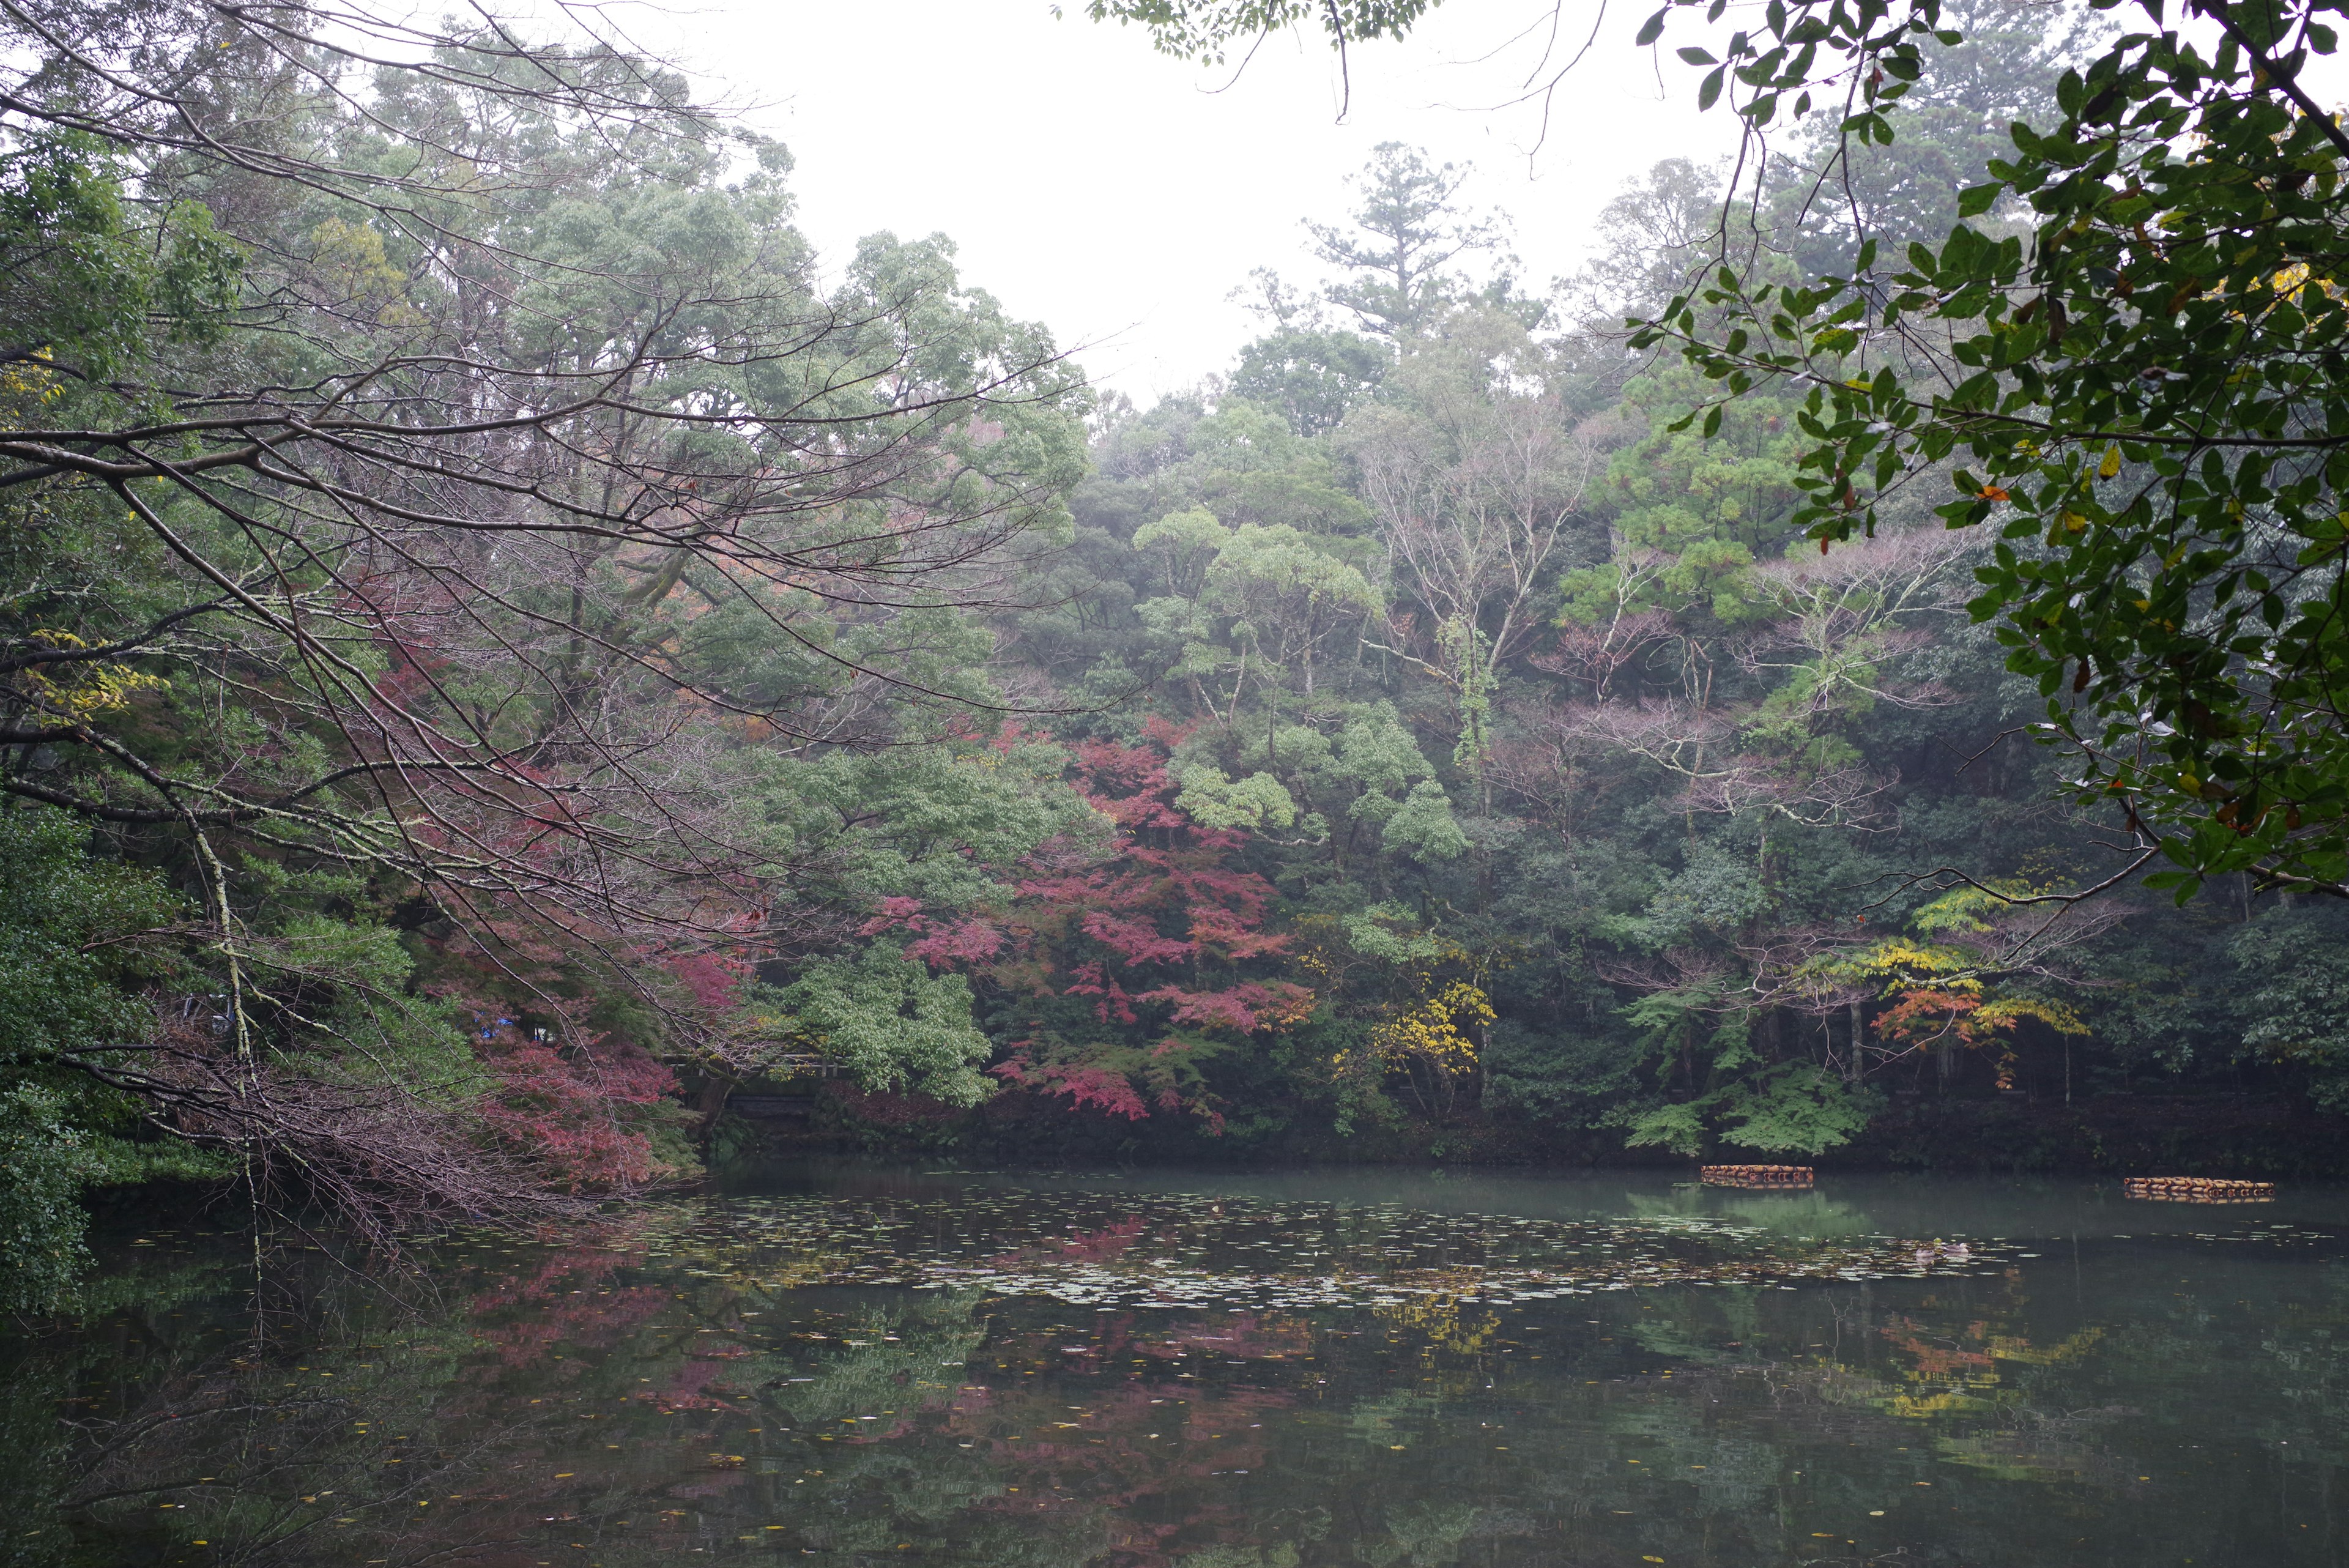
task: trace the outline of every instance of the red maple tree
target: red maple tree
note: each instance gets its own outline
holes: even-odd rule
[[[1200,1070],[1211,1057],[1303,1020],[1314,1002],[1309,989],[1255,972],[1284,950],[1287,935],[1265,929],[1277,893],[1263,877],[1232,864],[1249,836],[1195,825],[1174,802],[1180,784],[1167,772],[1168,754],[1184,732],[1154,718],[1137,744],[1090,739],[1073,748],[1071,782],[1113,828],[1108,846],[1046,845],[999,905],[937,919],[911,899],[884,899],[867,931],[901,929],[912,937],[906,955],[970,974],[1016,1033],[1005,1058],[989,1070],[1009,1083],[1134,1121],[1159,1110],[1187,1110],[1218,1131],[1222,1119]]]

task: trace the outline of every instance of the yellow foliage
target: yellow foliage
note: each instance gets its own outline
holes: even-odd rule
[[[46,347],[34,351],[29,358],[0,367],[0,398],[10,401],[28,400],[37,404],[53,403],[64,395],[65,386],[58,375],[47,366],[51,350]],[[0,413],[0,430],[23,428]]]
[[[1381,1060],[1393,1063],[1417,1059],[1442,1072],[1460,1076],[1474,1070],[1477,1058],[1476,1041],[1461,1027],[1489,1025],[1496,1016],[1484,991],[1465,981],[1454,981],[1381,1024],[1372,1034],[1372,1048]]]
[[[1373,1312],[1378,1318],[1423,1336],[1425,1345],[1422,1359],[1431,1359],[1434,1352],[1444,1351],[1460,1355],[1474,1355],[1483,1351],[1501,1324],[1497,1315],[1486,1310],[1473,1317],[1464,1317],[1460,1295],[1440,1291],[1405,1301],[1375,1306]]]
[[[408,275],[389,261],[382,234],[371,226],[330,216],[311,232],[313,276],[340,304],[369,307],[378,325],[411,326],[422,318],[406,298]]]
[[[166,687],[167,681],[115,663],[75,662],[57,667],[32,666],[19,672],[19,680],[26,692],[43,711],[78,722],[125,707],[136,692]],[[59,651],[87,648],[85,640],[71,632],[44,628],[32,633],[32,639]]]
[[[1973,1014],[1978,1026],[2003,1028],[2023,1018],[2036,1018],[2062,1035],[2085,1036],[2091,1031],[2072,1007],[2061,1002],[2026,996],[2001,998],[1984,1004]]]
[[[2102,1327],[2093,1325],[2077,1331],[2054,1345],[2035,1348],[2025,1339],[2014,1336],[1992,1335],[1988,1342],[1989,1353],[1994,1359],[2042,1366],[2057,1364],[2078,1358],[2093,1349],[2103,1337],[2105,1331]]]
[[[1918,941],[1904,936],[1894,936],[1856,951],[1826,956],[1808,966],[1816,972],[1831,979],[1887,980],[1895,987],[1945,976],[1957,976],[1941,982],[1949,989],[1979,989],[1979,981],[1963,977],[1961,972],[1978,962],[1975,955],[1956,947]]]

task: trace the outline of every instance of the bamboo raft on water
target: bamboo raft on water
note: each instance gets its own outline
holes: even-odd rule
[[[2193,1177],[2132,1177],[2124,1179],[2124,1193],[2130,1198],[2161,1200],[2223,1203],[2271,1201],[2277,1194],[2274,1182]]]
[[[1701,1181],[1706,1185],[1748,1188],[1808,1188],[1815,1184],[1814,1167],[1778,1165],[1706,1165],[1700,1168]]]

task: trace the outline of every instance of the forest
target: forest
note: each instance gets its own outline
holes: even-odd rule
[[[878,234],[824,257],[795,228],[790,151],[698,100],[685,77],[569,16],[570,33],[216,0],[25,0],[0,24],[0,1306],[40,1311],[81,1275],[91,1209],[169,1186],[389,1243],[415,1226],[543,1220],[801,1146],[1059,1160],[1568,1164],[1774,1158],[1860,1167],[2342,1173],[2349,1106],[2349,757],[2341,719],[2349,408],[2342,369],[2343,132],[2297,83],[2334,42],[2322,4],[2074,12],[1989,0],[1780,0],[1735,36],[1676,0],[1641,35],[1760,151],[1727,164],[1661,161],[1588,217],[1589,261],[1570,277],[1528,279],[1460,169],[1394,142],[1307,213],[1310,256],[1271,256],[1244,286],[1261,331],[1222,372],[1147,408],[1096,387],[1047,325],[1009,316],[943,238]],[[1291,24],[1346,47],[1410,31],[1425,3],[1095,0],[1094,44],[1209,60]]]

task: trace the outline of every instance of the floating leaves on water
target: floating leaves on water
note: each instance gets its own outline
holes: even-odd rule
[[[883,1200],[824,1197],[728,1199],[675,1206],[650,1217],[636,1243],[695,1260],[688,1272],[776,1289],[814,1285],[881,1285],[1045,1297],[1078,1306],[1167,1308],[1389,1306],[1431,1294],[1510,1303],[1663,1284],[1791,1286],[1795,1282],[1978,1273],[2011,1254],[1997,1243],[1858,1237],[1801,1241],[1718,1217],[1677,1215],[1563,1220],[1435,1212],[1392,1206],[1288,1203],[1204,1196],[966,1191],[949,1198]]]

